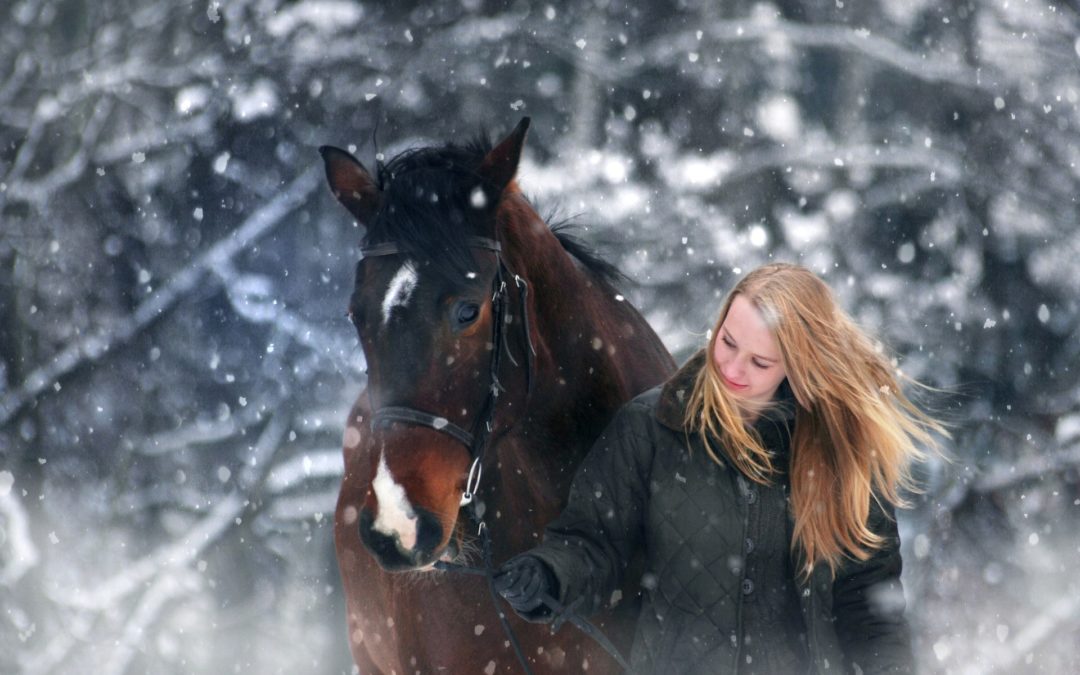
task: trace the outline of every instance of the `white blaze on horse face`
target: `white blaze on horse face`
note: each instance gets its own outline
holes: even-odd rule
[[[417,518],[403,487],[396,482],[389,470],[384,453],[382,453],[372,485],[378,504],[378,514],[373,525],[375,530],[390,537],[397,535],[401,548],[409,552],[415,547],[417,536]]]
[[[406,305],[411,298],[418,281],[417,271],[410,261],[406,261],[391,280],[385,297],[382,303],[382,322],[384,326],[388,323],[392,310],[396,307]]]

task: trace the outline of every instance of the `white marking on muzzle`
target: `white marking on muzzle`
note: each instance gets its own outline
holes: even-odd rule
[[[391,280],[385,297],[382,303],[382,322],[384,326],[388,323],[392,310],[396,307],[406,305],[410,299],[418,281],[417,271],[410,261],[406,261]]]
[[[417,517],[408,499],[403,487],[396,482],[389,469],[383,452],[380,459],[372,485],[378,504],[378,513],[373,526],[376,531],[391,537],[397,536],[402,549],[409,552],[415,547],[417,536]]]

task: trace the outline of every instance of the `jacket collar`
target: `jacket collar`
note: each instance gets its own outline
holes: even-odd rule
[[[676,431],[685,431],[684,420],[688,402],[698,374],[705,364],[706,350],[703,348],[693,355],[662,387],[660,397],[656,407],[655,416],[660,423]],[[774,399],[774,406],[767,410],[759,421],[780,421],[789,422],[795,418],[795,397],[786,378],[781,384]]]
[[[677,431],[684,431],[684,419],[688,401],[693,390],[696,378],[705,362],[705,349],[701,349],[688,360],[677,371],[662,387],[655,414],[658,421],[670,428]]]

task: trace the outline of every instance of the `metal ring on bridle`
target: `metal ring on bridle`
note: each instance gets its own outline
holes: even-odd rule
[[[480,457],[475,457],[470,468],[465,488],[460,501],[460,506],[465,506],[471,503],[479,486],[482,473],[482,467],[480,461]]]

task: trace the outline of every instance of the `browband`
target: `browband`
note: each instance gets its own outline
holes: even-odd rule
[[[393,242],[388,242],[366,247],[361,247],[361,253],[363,257],[373,257],[400,254],[400,248],[398,244]],[[502,251],[501,244],[497,241],[491,238],[476,236],[471,236],[466,238],[466,242],[470,247],[486,249],[498,253]]]

